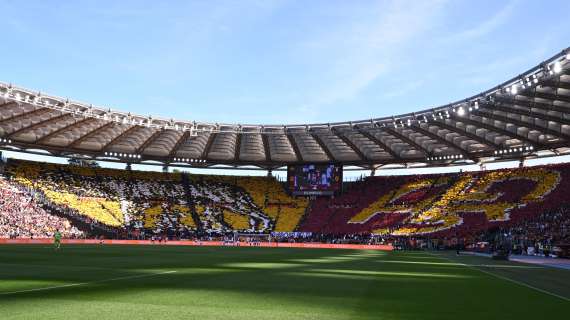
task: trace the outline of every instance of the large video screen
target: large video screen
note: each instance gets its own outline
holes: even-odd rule
[[[305,165],[293,166],[288,167],[288,180],[291,191],[293,195],[332,195],[336,192],[341,190],[342,184],[342,166],[331,164],[309,164]]]

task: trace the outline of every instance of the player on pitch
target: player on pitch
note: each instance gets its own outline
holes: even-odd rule
[[[55,233],[54,236],[54,246],[55,250],[59,250],[60,249],[62,236],[58,229]]]

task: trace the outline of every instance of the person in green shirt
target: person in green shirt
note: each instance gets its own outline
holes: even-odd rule
[[[54,236],[54,244],[55,250],[59,250],[60,248],[62,236],[58,229],[55,233]]]

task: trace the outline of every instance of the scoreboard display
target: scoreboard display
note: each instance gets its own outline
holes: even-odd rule
[[[342,190],[342,166],[331,164],[306,164],[308,165],[290,166],[288,168],[288,181],[290,190],[293,195],[301,195],[310,196],[314,195],[318,196],[323,195],[332,195]]]

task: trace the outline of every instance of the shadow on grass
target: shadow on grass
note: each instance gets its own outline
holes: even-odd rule
[[[431,257],[433,264],[424,255],[366,251],[269,248],[141,247],[70,247],[56,253],[49,249],[36,247],[0,248],[0,292],[26,290],[43,281],[46,287],[85,282],[83,285],[4,295],[0,295],[0,306],[21,302],[28,303],[38,299],[92,300],[111,299],[121,300],[150,295],[149,302],[177,305],[183,299],[189,299],[184,303],[198,303],[192,297],[200,296],[200,301],[211,299],[203,303],[218,303],[216,299],[240,300],[240,296],[253,306],[268,304],[317,306],[354,312],[359,315],[372,316],[380,310],[391,313],[402,312],[420,314],[426,310],[438,310],[444,300],[447,313],[458,314],[471,310],[476,311],[480,306],[471,302],[485,296],[487,309],[505,313],[505,301],[519,304],[529,298],[529,292],[514,291],[512,286],[496,285],[496,281],[474,270],[454,265],[442,265],[439,258]],[[548,314],[562,309],[558,302],[535,293],[526,305],[518,307],[518,312],[539,315],[531,309],[542,310],[549,308]],[[423,263],[409,263],[421,256]],[[97,282],[115,278],[125,278],[114,281]],[[378,263],[383,261],[398,261],[402,263]],[[177,271],[169,274],[154,274],[166,271]]]

